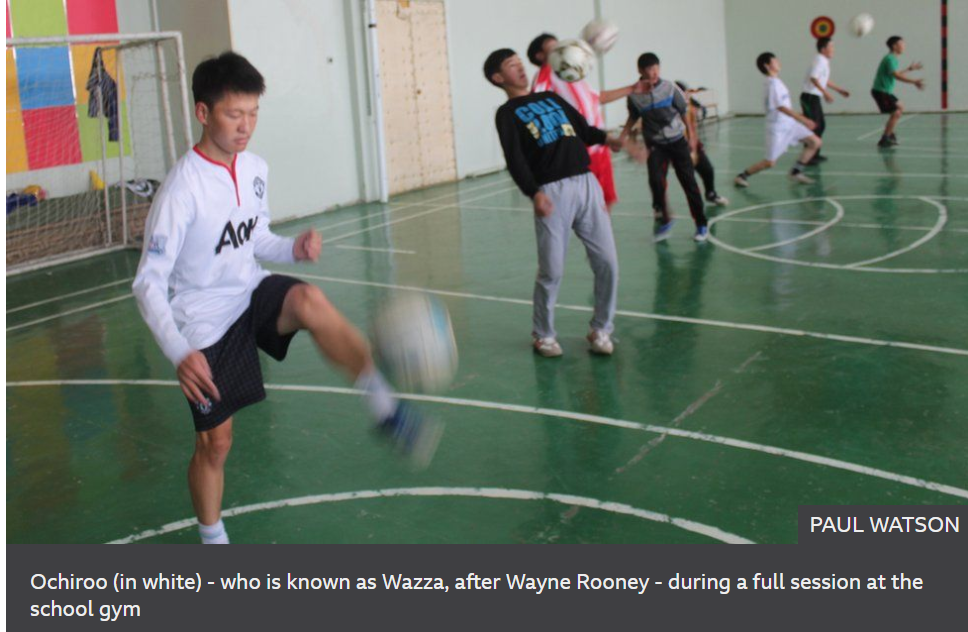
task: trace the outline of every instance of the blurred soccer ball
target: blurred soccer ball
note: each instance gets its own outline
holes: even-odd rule
[[[857,37],[862,37],[870,33],[874,27],[874,18],[868,13],[861,13],[853,18],[850,23],[850,31]]]
[[[570,82],[577,82],[587,77],[591,71],[595,54],[592,48],[585,42],[581,40],[564,40],[550,53],[549,62],[555,74],[565,81]]]
[[[615,24],[607,20],[593,20],[586,25],[583,29],[581,35],[582,40],[588,43],[597,54],[602,55],[610,51],[617,41],[619,34],[619,29]]]
[[[449,314],[445,306],[433,297],[417,293],[403,293],[391,296],[379,309],[372,325],[372,336],[377,359],[386,372],[389,379],[401,390],[427,393],[440,392],[451,384],[456,373],[458,362],[457,348]]]

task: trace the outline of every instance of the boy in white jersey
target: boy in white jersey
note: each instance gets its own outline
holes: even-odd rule
[[[765,52],[758,56],[756,63],[758,70],[767,77],[764,86],[764,98],[766,114],[766,157],[745,170],[735,178],[734,183],[740,187],[749,187],[749,176],[764,170],[772,168],[778,159],[790,146],[800,143],[804,144],[800,157],[788,175],[793,181],[808,185],[815,182],[803,174],[803,170],[822,145],[822,140],[812,131],[817,127],[814,122],[801,114],[794,111],[788,89],[779,77],[781,66],[779,59],[771,53]]]
[[[162,350],[176,368],[179,384],[191,407],[196,430],[195,452],[189,466],[189,486],[203,543],[229,543],[220,515],[224,481],[224,464],[231,446],[233,413],[266,398],[257,351],[258,347],[280,362],[298,330],[308,330],[320,351],[364,391],[370,412],[379,422],[378,427],[418,457],[429,458],[439,436],[439,426],[419,417],[415,410],[400,404],[382,376],[376,371],[367,344],[358,331],[330,304],[319,288],[290,277],[268,273],[255,260],[283,263],[318,260],[323,242],[312,228],[292,240],[278,236],[269,231],[267,164],[245,149],[258,121],[259,98],[265,91],[264,77],[242,56],[228,52],[199,64],[192,77],[195,114],[203,129],[201,141],[175,164],[155,198],[145,226],[145,246],[133,287],[142,314]]]
[[[816,122],[815,134],[822,139],[825,128],[825,119],[823,109],[823,102],[832,103],[834,99],[830,91],[835,91],[845,98],[850,96],[849,92],[830,81],[830,60],[833,56],[835,47],[830,37],[820,37],[816,43],[817,54],[812,62],[804,81],[800,98],[800,102],[804,115]],[[818,151],[810,162],[811,166],[827,159]]]

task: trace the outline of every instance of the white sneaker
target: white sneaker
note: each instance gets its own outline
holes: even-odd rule
[[[549,338],[535,338],[533,344],[535,352],[544,357],[558,357],[563,355],[563,350],[555,338],[547,337]]]
[[[793,181],[802,184],[814,184],[815,180],[805,175],[801,172],[795,173],[791,172],[788,177]]]
[[[608,333],[601,330],[592,330],[587,336],[591,349],[592,353],[603,355],[611,355],[614,350],[614,345]]]
[[[734,183],[736,187],[746,188],[750,186],[748,179],[741,174],[734,179]]]
[[[725,197],[718,194],[714,196],[707,197],[707,202],[713,205],[722,206],[726,206],[729,204],[729,200]],[[748,181],[747,184],[748,187]]]

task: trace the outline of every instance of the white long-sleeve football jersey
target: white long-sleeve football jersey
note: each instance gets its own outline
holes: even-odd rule
[[[146,222],[143,252],[133,287],[142,314],[163,352],[176,367],[191,351],[203,349],[217,342],[248,307],[252,292],[269,273],[260,266],[256,259],[280,263],[294,263],[293,239],[276,236],[269,229],[267,163],[248,151],[237,154],[231,167],[210,159],[195,148],[180,159],[167,177],[155,198]]]

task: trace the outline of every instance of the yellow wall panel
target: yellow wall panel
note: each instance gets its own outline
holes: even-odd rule
[[[16,64],[13,50],[7,48],[6,55],[6,78],[7,84],[6,99],[8,112],[12,110],[21,110]]]
[[[91,71],[94,52],[98,45],[94,44],[76,45],[71,47],[71,53],[76,100],[77,104],[87,105],[89,101],[90,94],[86,88],[87,81]],[[102,55],[107,73],[118,82],[117,59],[117,50],[106,50]],[[123,76],[120,82],[120,92],[122,100],[125,99]]]
[[[20,110],[8,110],[6,120],[6,173],[28,171],[28,164],[24,131],[22,116]]]

